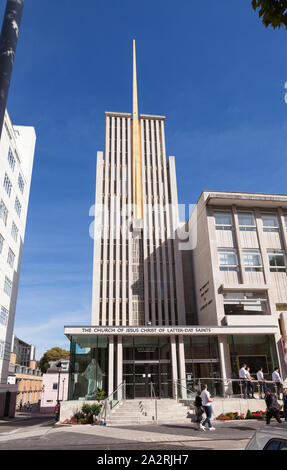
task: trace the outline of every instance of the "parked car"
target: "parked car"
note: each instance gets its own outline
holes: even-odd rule
[[[267,425],[266,424],[255,432],[245,449],[246,450],[287,450],[287,422],[282,422],[282,424],[274,423]]]

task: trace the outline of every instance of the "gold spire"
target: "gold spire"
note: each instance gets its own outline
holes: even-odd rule
[[[133,196],[134,214],[134,218],[139,219],[143,219],[143,212],[142,189],[142,164],[141,157],[140,134],[140,125],[138,113],[138,106],[137,83],[136,58],[136,53],[135,40],[133,40],[133,115],[132,138],[132,147],[133,151],[132,155],[133,169]]]

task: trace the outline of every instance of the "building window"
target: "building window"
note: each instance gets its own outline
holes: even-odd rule
[[[262,214],[263,230],[265,232],[278,232],[279,230],[278,218],[277,217],[275,214]]]
[[[14,265],[15,255],[11,249],[12,248],[9,248],[7,260],[7,262],[10,266],[12,269]]]
[[[15,241],[16,242],[17,242],[18,234],[19,231],[17,227],[14,222],[12,223],[11,234],[12,236]]]
[[[236,251],[237,250],[233,249],[221,248],[223,249],[218,249],[218,253],[220,270],[223,271],[237,271],[238,269],[238,263]]]
[[[268,250],[268,254],[270,270],[272,272],[286,272],[286,259],[284,254],[283,251],[279,250]]]
[[[229,292],[223,294],[223,298],[225,315],[253,315],[266,314],[268,313],[267,300],[266,294],[263,292],[254,293],[250,292]]]
[[[12,287],[12,283],[10,279],[6,276],[5,275],[4,288],[4,292],[9,296],[11,296]]]
[[[232,214],[229,212],[217,212],[213,214],[215,219],[216,230],[232,230],[233,223]]]
[[[9,148],[8,157],[8,161],[11,168],[13,172],[14,171],[15,165],[15,158],[12,152],[11,148]]]
[[[1,199],[0,208],[0,217],[4,222],[5,226],[7,223],[8,211],[3,201]]]
[[[4,356],[5,344],[3,340],[0,340],[0,358],[1,360]]]
[[[14,206],[17,214],[20,218],[21,212],[22,207],[20,202],[16,196],[15,202],[15,206]]]
[[[238,213],[238,218],[239,230],[242,231],[256,231],[256,226],[254,216],[252,213],[246,213],[240,212],[242,213]]]
[[[0,323],[4,325],[5,326],[6,326],[8,322],[8,318],[9,314],[8,310],[2,306],[1,305],[0,318]]]
[[[247,272],[254,271],[262,271],[262,263],[260,251],[256,249],[244,249],[242,253],[243,253],[243,266],[245,267],[245,271]]]
[[[57,383],[53,383],[53,390],[57,390],[58,386],[58,384]]]
[[[21,175],[19,173],[18,180],[18,185],[21,192],[23,195],[24,189],[24,181]]]
[[[8,174],[5,174],[4,181],[3,185],[6,191],[6,192],[10,198],[11,193],[12,185],[8,176],[6,175]]]
[[[0,234],[0,255],[2,253],[4,240],[3,236]]]

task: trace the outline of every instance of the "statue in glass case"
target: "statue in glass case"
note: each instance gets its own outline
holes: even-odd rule
[[[88,365],[86,369],[81,375],[85,377],[88,382],[88,387],[87,394],[85,397],[86,400],[92,400],[96,399],[96,395],[98,390],[102,390],[103,376],[102,370],[101,369],[95,358],[94,357]]]

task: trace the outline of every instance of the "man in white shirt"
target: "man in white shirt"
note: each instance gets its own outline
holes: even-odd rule
[[[264,394],[264,399],[266,396],[266,386],[264,377],[263,368],[260,368],[257,373],[257,377],[259,388],[259,395],[261,400],[263,397],[263,392]]]
[[[283,383],[279,373],[279,368],[277,367],[276,366],[272,374],[272,381],[275,382],[275,387],[277,394],[277,398],[280,399],[280,394],[282,390],[282,385]]]
[[[205,384],[202,391],[201,395],[202,401],[202,405],[204,409],[206,414],[206,418],[202,423],[199,428],[204,431],[205,431],[205,425],[208,424],[209,430],[210,431],[214,431],[215,429],[212,425],[210,421],[212,414],[212,409],[211,404],[212,400],[210,398],[210,394],[207,389],[208,388],[206,384]]]
[[[247,366],[246,371],[247,384],[248,394],[248,398],[250,398],[249,392],[251,389],[251,398],[254,399],[255,399],[254,394],[255,386],[254,388],[253,380],[250,373],[250,368],[248,367]]]
[[[248,387],[247,378],[247,364],[244,363],[241,368],[239,372],[239,378],[241,379],[242,389],[244,396],[245,400],[247,397],[247,385]]]

